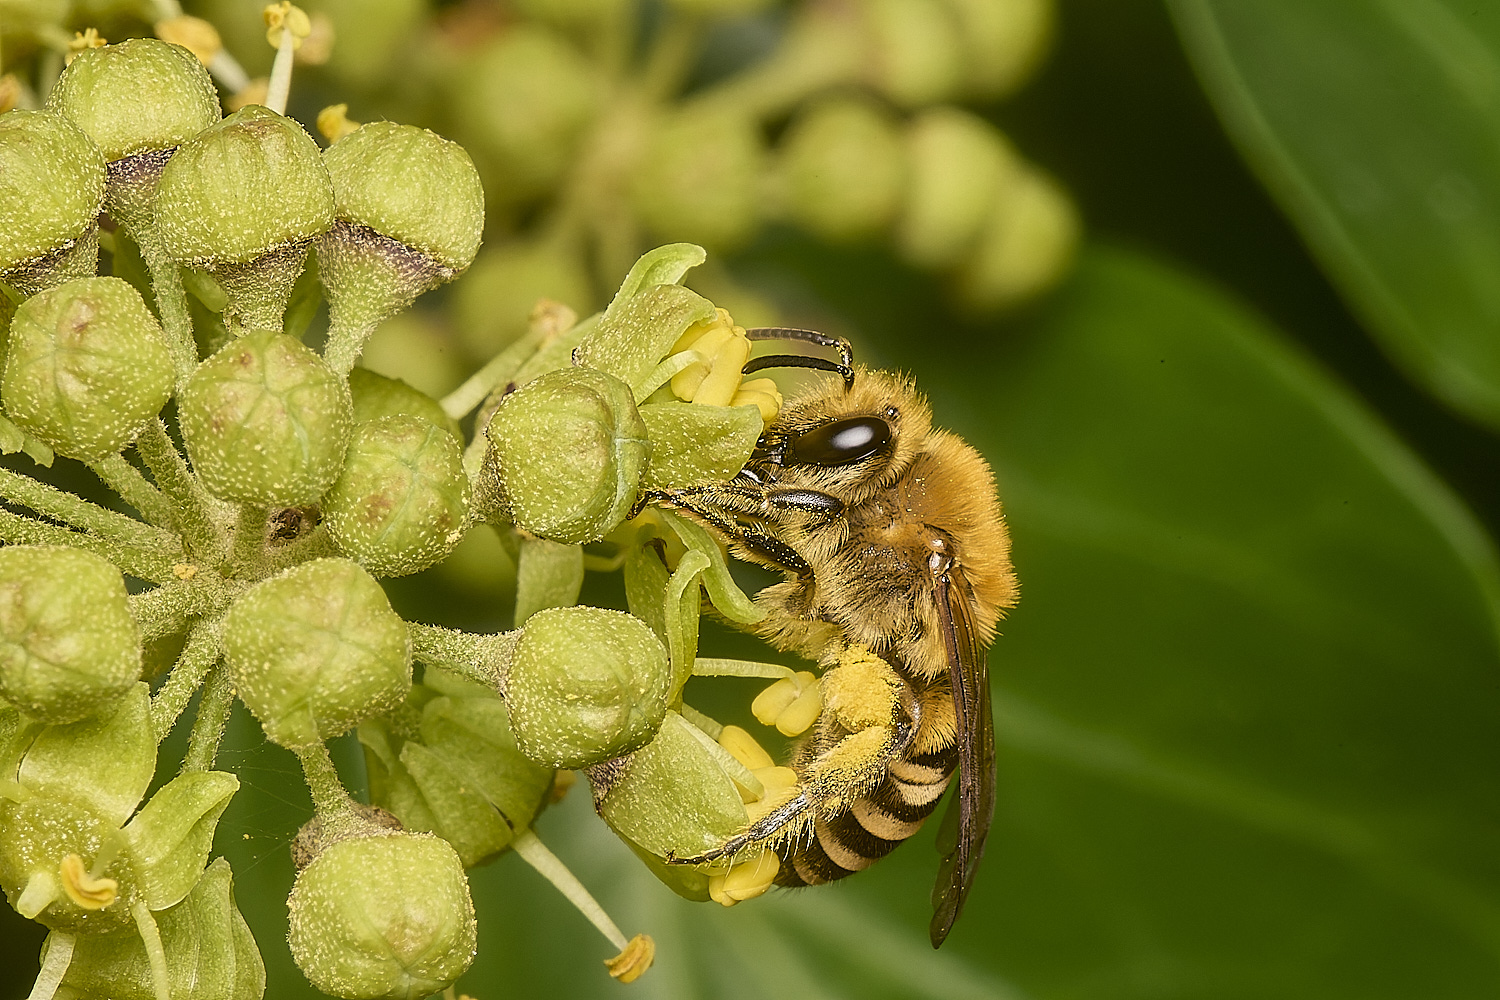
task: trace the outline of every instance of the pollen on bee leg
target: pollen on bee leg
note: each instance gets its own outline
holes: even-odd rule
[[[753,859],[733,865],[725,873],[711,876],[709,882],[710,898],[724,906],[728,907],[740,902],[760,896],[772,885],[780,867],[780,859],[774,852],[766,850]]]
[[[62,887],[70,899],[81,908],[87,910],[102,910],[114,902],[118,895],[118,881],[110,878],[97,878],[90,875],[79,854],[69,854],[63,858],[60,867]]]
[[[890,666],[863,646],[851,645],[841,652],[837,665],[826,672],[821,683],[827,707],[845,728],[856,731],[874,726],[889,725],[897,705],[897,692],[902,682]]]
[[[822,708],[822,698],[817,678],[811,672],[803,671],[776,681],[761,692],[752,703],[752,712],[763,725],[774,726],[786,736],[796,736],[806,731],[817,720]]]

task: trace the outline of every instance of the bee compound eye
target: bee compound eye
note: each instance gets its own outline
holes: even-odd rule
[[[797,436],[790,443],[787,454],[787,464],[801,464],[823,466],[842,466],[868,458],[886,449],[892,438],[891,428],[884,418],[865,416],[840,420],[815,428]]]

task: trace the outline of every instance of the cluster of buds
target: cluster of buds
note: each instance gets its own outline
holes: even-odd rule
[[[743,730],[718,724],[683,701],[690,676],[727,673],[772,678],[766,717],[787,734],[805,730],[817,716],[816,686],[781,666],[699,658],[698,629],[704,594],[723,618],[749,625],[763,614],[733,583],[721,544],[690,520],[645,508],[653,491],[725,482],[740,470],[782,402],[773,381],[741,378],[750,342],[728,312],[681,284],[707,253],[695,244],[668,244],[638,259],[606,309],[582,319],[556,302],[535,310],[530,330],[442,401],[356,366],[371,330],[474,262],[484,224],[484,190],[464,149],[426,130],[385,122],[347,129],[325,150],[282,111],[252,102],[225,117],[202,54],[156,38],[82,48],[38,108],[0,113],[0,447],[48,466],[56,455],[85,464],[124,504],[124,514],[13,470],[1,475],[0,547],[0,883],[12,908],[50,928],[35,997],[261,997],[266,976],[255,938],[236,906],[228,861],[209,858],[216,825],[239,785],[217,754],[231,707],[242,701],[269,740],[299,758],[316,810],[293,847],[298,873],[288,898],[290,954],[316,987],[341,998],[417,997],[448,988],[473,960],[477,929],[464,869],[513,849],[575,901],[617,948],[608,972],[628,983],[652,964],[648,937],[626,938],[531,828],[573,769],[590,774],[597,812],[666,884],[686,897],[732,904],[764,892],[778,868],[771,853],[695,868],[665,860],[706,851],[785,799],[796,781]],[[517,554],[513,629],[477,635],[404,620],[379,582],[441,563],[470,531],[496,532]],[[626,610],[577,605],[592,543],[609,546],[625,581]],[[353,730],[367,753],[371,803],[356,803],[333,766],[327,742]],[[284,56],[309,20],[279,4],[270,39]],[[320,350],[303,342],[309,312],[326,296],[329,324]],[[158,746],[179,724],[190,731],[182,761],[159,758]],[[149,645],[181,650],[164,671],[141,652]]]

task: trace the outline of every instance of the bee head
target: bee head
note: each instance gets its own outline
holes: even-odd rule
[[[864,493],[890,483],[905,471],[931,426],[928,406],[906,380],[887,373],[858,368],[850,386],[832,378],[811,392],[788,402],[762,439],[752,459],[752,468],[763,478],[836,492],[856,503]]]

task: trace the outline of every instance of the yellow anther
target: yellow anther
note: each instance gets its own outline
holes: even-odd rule
[[[108,878],[97,878],[90,875],[84,865],[82,858],[77,854],[69,854],[63,858],[60,867],[61,880],[64,891],[75,904],[86,910],[102,910],[114,902],[118,895],[118,881]]]
[[[754,405],[759,409],[764,424],[768,425],[774,421],[783,404],[783,398],[774,380],[767,377],[743,382],[730,401],[730,406]]]
[[[816,720],[821,710],[821,696],[817,678],[810,672],[803,671],[775,682],[760,693],[752,704],[752,712],[763,725],[773,725],[786,736],[796,736],[806,731]]]
[[[701,354],[705,360],[690,365],[671,379],[672,392],[680,399],[705,405],[728,406],[739,389],[743,378],[741,370],[748,359],[751,346],[743,328],[735,325],[727,310],[719,308],[713,319],[692,326],[679,338],[671,353],[691,350]]]
[[[222,49],[222,40],[216,28],[208,20],[188,15],[180,15],[157,22],[154,27],[157,37],[165,41],[183,46],[193,53],[203,64],[208,65]]]
[[[577,782],[577,772],[570,770],[559,770],[554,772],[553,784],[549,794],[549,803],[554,804],[562,801]]]
[[[636,934],[618,955],[605,961],[610,976],[623,983],[632,982],[649,969],[654,960],[655,950],[654,940],[648,935]]]
[[[324,12],[315,12],[310,17],[311,31],[296,51],[296,62],[305,65],[325,65],[331,57],[335,39],[334,21]]]
[[[171,568],[172,573],[177,579],[185,581],[192,580],[197,574],[198,568],[195,564],[187,563],[176,563]]]
[[[760,798],[745,805],[749,822],[754,823],[792,799],[797,791],[799,781],[797,773],[791,767],[779,766],[771,766],[751,770],[753,774],[761,784],[763,790]]]
[[[770,755],[765,751],[748,731],[738,726],[726,725],[720,735],[718,743],[748,769],[752,771],[773,766],[774,762]]]
[[[262,12],[264,21],[267,27],[266,41],[274,48],[281,48],[283,32],[290,32],[293,50],[300,48],[306,38],[311,34],[312,26],[311,21],[305,11],[286,0],[281,2],[267,5]]]
[[[724,874],[710,876],[709,892],[712,899],[727,907],[762,895],[772,885],[780,867],[780,860],[774,852],[767,850],[754,859],[734,865]]]
[[[319,112],[316,119],[316,128],[331,144],[336,142],[360,128],[361,123],[350,120],[347,116],[348,105],[343,103],[326,107]]]
[[[0,74],[0,114],[13,109],[19,101],[22,91],[22,85],[20,79],[13,73]]]
[[[265,77],[259,77],[251,80],[245,88],[226,99],[225,106],[229,111],[233,112],[250,105],[263,105],[268,98],[269,86],[269,79]]]
[[[70,64],[76,56],[89,49],[102,47],[108,44],[107,39],[101,36],[95,28],[90,27],[80,32],[75,32],[75,36],[68,44],[68,49],[65,59],[65,64]]]

